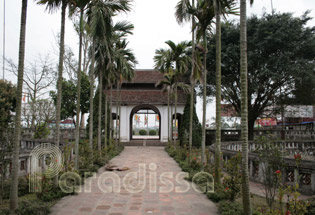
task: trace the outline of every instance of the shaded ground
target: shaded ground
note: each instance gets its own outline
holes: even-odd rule
[[[192,188],[192,184],[184,180],[182,175],[177,175],[181,170],[175,161],[165,152],[163,147],[125,147],[125,150],[118,156],[113,159],[111,163],[121,168],[129,166],[130,170],[121,172],[106,172],[105,174],[116,174],[116,181],[122,182],[113,186],[115,190],[120,188],[120,192],[105,193],[100,190],[106,186],[110,187],[114,183],[110,180],[100,180],[105,177],[103,168],[94,178],[86,180],[86,184],[91,184],[91,192],[82,192],[75,196],[69,196],[62,199],[52,208],[52,215],[83,214],[91,214],[96,215],[100,214],[119,215],[139,215],[150,214],[173,215],[197,215],[216,214],[217,210],[214,204],[207,199],[206,195],[199,193]],[[140,172],[141,172],[139,180],[132,179],[129,177],[132,172]],[[131,182],[124,187],[122,181],[129,178]],[[142,170],[139,170],[139,164],[145,165]],[[141,183],[138,190],[132,189],[139,185],[139,181]],[[159,178],[163,172],[162,180]],[[165,189],[172,190],[171,193]]]

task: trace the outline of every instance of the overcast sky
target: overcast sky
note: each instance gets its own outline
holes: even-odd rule
[[[153,59],[154,53],[156,49],[166,47],[164,41],[171,40],[178,42],[184,40],[190,40],[190,25],[188,24],[181,26],[177,24],[174,16],[175,6],[178,0],[134,0],[131,12],[115,19],[124,19],[133,23],[135,27],[133,35],[129,37],[130,42],[130,46],[133,50],[139,63],[137,69],[152,69],[154,64]],[[26,51],[25,56],[26,64],[33,61],[39,55],[45,55],[50,54],[57,64],[58,51],[56,49],[55,36],[60,32],[60,9],[51,15],[46,11],[44,6],[37,5],[34,0],[28,0],[28,5],[26,33]],[[6,6],[6,58],[11,59],[16,62],[18,58],[19,31],[20,25],[21,0],[5,0]],[[297,16],[301,16],[307,10],[312,10],[310,16],[315,17],[315,0],[273,0],[273,6],[276,11],[285,12],[292,12]],[[72,22],[67,18],[66,27],[65,43],[72,48],[76,54],[78,51],[78,37],[74,31]],[[265,11],[271,13],[271,0],[256,0],[253,6],[248,8],[248,15],[255,14],[260,15]],[[1,63],[0,76],[2,79],[3,27],[3,0],[1,0],[0,11],[1,22],[0,23],[0,49]],[[211,103],[207,116],[208,119],[214,116],[213,106]],[[17,79],[12,75],[6,73],[5,77],[15,83]],[[308,25],[315,25],[315,20],[312,20]],[[231,17],[235,20],[239,17]]]

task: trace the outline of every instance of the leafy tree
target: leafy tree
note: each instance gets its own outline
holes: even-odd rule
[[[72,81],[63,79],[62,85],[62,89],[63,93],[62,92],[61,113],[61,118],[64,119],[69,118],[73,118],[76,114],[76,103],[77,99],[76,88],[77,88],[74,82]],[[81,80],[81,99],[80,104],[81,113],[84,114],[88,112],[89,110],[89,102],[90,86],[89,77],[83,72],[81,72],[82,79]],[[56,105],[57,96],[56,92],[51,90],[50,94]],[[76,122],[77,126],[79,122]]]
[[[267,106],[273,105],[273,101],[284,97],[291,96],[296,92],[297,82],[304,79],[302,74],[308,74],[309,77],[314,76],[315,39],[314,32],[315,28],[305,27],[310,18],[306,13],[301,17],[293,17],[291,13],[273,14],[265,14],[260,18],[254,16],[248,19],[248,69],[249,73],[248,78],[248,119],[249,139],[253,139],[253,128],[255,120],[262,114]],[[233,23],[225,23],[222,27],[222,61],[224,66],[222,66],[222,99],[232,104],[236,111],[241,115],[241,99],[240,70],[240,60],[239,43],[240,25]],[[209,62],[208,66],[210,73],[208,77],[208,82],[214,86],[213,79],[215,64],[214,59],[209,58]],[[215,40],[210,38],[209,52],[211,57],[215,52],[214,46]],[[280,88],[282,88],[282,95],[280,95]]]
[[[190,101],[191,94],[189,95],[187,95],[187,101],[185,106],[184,111],[182,118],[181,124],[179,130],[179,136],[180,144],[183,145],[186,143],[187,139],[187,135],[189,134],[190,120]],[[192,145],[195,147],[199,148],[201,145],[201,125],[199,121],[198,117],[196,113],[195,103],[194,101],[193,108],[193,119],[192,123],[193,127],[192,134]]]
[[[11,82],[3,81],[5,80],[0,80],[0,128],[1,130],[6,128],[7,126],[8,128],[9,123],[12,122],[12,117],[11,112],[13,112],[15,111],[16,103],[16,88]],[[2,132],[0,132],[1,137],[2,136]]]
[[[47,137],[50,133],[50,131],[48,127],[47,123],[42,123],[38,125],[37,125],[35,129],[34,139],[43,139]]]
[[[0,79],[0,167],[1,165],[0,172],[0,204],[2,203],[3,193],[3,185],[4,179],[6,172],[6,168],[10,161],[10,160],[6,159],[12,152],[12,141],[9,140],[13,139],[7,137],[14,137],[11,133],[10,125],[12,122],[12,116],[11,112],[15,112],[16,102],[16,87],[9,82]]]
[[[93,118],[98,119],[98,111],[97,111],[99,108],[99,91],[97,88],[93,100]],[[105,127],[105,109],[103,104],[102,106],[101,113],[101,121],[104,122],[104,123],[101,124],[101,131],[104,131]],[[97,120],[93,120],[94,126],[93,124],[93,128],[98,128],[98,122]],[[107,141],[109,138],[109,131],[110,127],[108,125],[107,128],[107,132],[106,137],[107,135]],[[88,119],[88,123],[86,127],[88,132],[89,132],[90,124],[89,117]],[[107,106],[107,116],[111,116],[109,108]],[[105,94],[102,94],[102,101],[106,101],[105,96]],[[107,117],[107,125],[111,124],[110,123],[110,117]],[[93,138],[97,137],[97,133],[95,132],[93,132]],[[109,106],[109,103],[106,105]],[[107,96],[107,100],[109,99]],[[90,115],[89,116],[90,118]]]

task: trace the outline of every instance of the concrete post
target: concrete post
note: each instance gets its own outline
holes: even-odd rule
[[[295,168],[294,171],[294,182],[300,185],[299,178],[299,172],[297,168]]]
[[[249,160],[250,167],[249,172],[249,178],[252,179],[253,177],[253,160]]]
[[[311,174],[311,188],[314,195],[315,193],[315,170],[313,170],[313,172]]]

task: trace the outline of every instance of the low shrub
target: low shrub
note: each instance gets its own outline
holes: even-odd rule
[[[146,135],[147,135],[147,131],[143,129],[141,130],[139,130],[139,134],[143,136]]]
[[[220,202],[224,200],[226,200],[226,198],[227,198],[225,193],[221,191],[216,191],[213,193],[207,193],[207,195],[208,199],[209,199],[214,202],[216,203]]]
[[[149,135],[153,136],[157,134],[156,130],[149,130]]]
[[[219,214],[224,215],[232,215],[230,214],[237,215],[243,215],[243,209],[241,204],[236,202],[226,201],[221,201],[218,206]]]
[[[3,209],[0,209],[0,215],[10,215],[10,209],[5,208],[1,208]]]
[[[53,180],[55,179],[47,179],[44,177],[43,176],[42,183],[42,191],[38,193],[36,193],[37,198],[45,202],[49,202],[54,200],[59,199],[69,194],[63,192],[60,188],[59,186],[55,186]]]
[[[40,202],[28,201],[23,201],[19,203],[19,206],[17,210],[16,209],[16,214],[19,215],[47,215],[50,213],[50,209],[48,205],[39,203]]]
[[[27,194],[29,194],[29,182],[27,177],[19,177],[18,182],[19,183],[18,190],[18,196],[23,196]],[[9,179],[4,181],[3,198],[5,199],[9,199],[10,195],[11,179]]]

